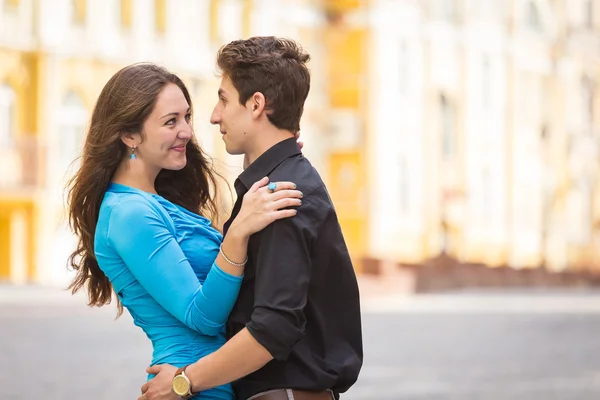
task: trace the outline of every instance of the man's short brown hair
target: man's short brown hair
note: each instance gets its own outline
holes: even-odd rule
[[[229,78],[238,92],[240,102],[243,106],[254,93],[259,92],[265,96],[267,115],[271,123],[281,129],[286,129],[296,133],[300,128],[300,119],[302,115],[304,104],[310,88],[310,74],[306,65],[310,58],[309,54],[304,51],[299,44],[292,40],[270,36],[266,37],[254,37],[247,39],[234,41],[224,46],[218,51],[217,64],[222,74]]]

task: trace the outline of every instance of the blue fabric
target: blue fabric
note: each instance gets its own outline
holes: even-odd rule
[[[95,253],[100,267],[110,280],[123,305],[130,313],[135,324],[142,329],[153,344],[153,354],[151,365],[167,363],[180,367],[194,362],[215,351],[225,343],[225,324],[237,297],[242,279],[225,273],[214,263],[223,236],[210,225],[210,221],[166,200],[162,197],[122,185],[111,183],[105,194],[100,210],[95,237]],[[195,399],[234,399],[233,392],[228,384],[199,394]]]

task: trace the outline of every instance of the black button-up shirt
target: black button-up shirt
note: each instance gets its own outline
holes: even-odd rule
[[[316,391],[332,389],[336,395],[347,390],[356,381],[362,365],[363,354],[359,295],[356,277],[333,205],[323,182],[318,173],[301,153],[294,138],[278,143],[263,154],[240,175],[234,184],[238,197],[229,221],[225,225],[225,233],[240,209],[243,196],[254,182],[268,175],[271,182],[292,181],[304,195],[296,216],[276,221],[250,238],[248,250],[248,261],[238,299],[229,319],[227,328],[229,338],[246,327],[256,340],[270,352],[274,359],[262,368],[234,383],[237,399],[243,400],[262,391],[285,388]]]

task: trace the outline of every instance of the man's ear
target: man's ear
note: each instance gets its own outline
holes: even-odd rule
[[[265,110],[266,104],[266,100],[264,96],[261,92],[255,92],[248,101],[250,103],[249,106],[251,109],[253,116],[253,117],[258,118]]]

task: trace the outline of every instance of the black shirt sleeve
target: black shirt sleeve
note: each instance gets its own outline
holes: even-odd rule
[[[318,211],[317,202],[311,202],[311,196],[305,193],[302,204],[296,216],[276,221],[257,234],[258,247],[255,260],[256,272],[253,313],[250,321],[246,326],[255,339],[268,350],[276,360],[285,360],[296,343],[305,336],[306,317],[303,310],[306,306],[311,273],[310,245],[315,236],[311,221]]]

